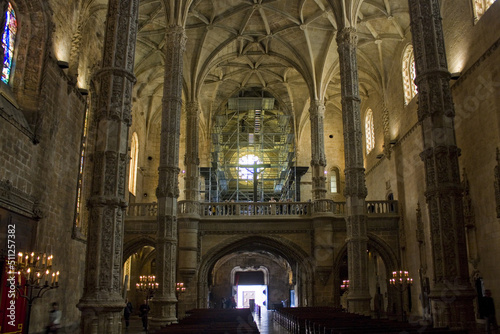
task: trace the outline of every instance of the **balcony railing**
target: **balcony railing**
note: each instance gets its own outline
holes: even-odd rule
[[[346,202],[336,202],[327,199],[323,199],[312,202],[212,202],[178,201],[178,213],[184,215],[198,215],[202,218],[220,218],[228,216],[278,216],[276,217],[291,216],[302,217],[314,215],[322,215],[345,216],[346,212]],[[369,216],[381,216],[388,215],[392,217],[400,215],[398,214],[398,201],[366,201],[366,214]],[[128,205],[127,212],[127,217],[154,217],[157,213],[157,203],[134,203]]]
[[[158,203],[155,202],[151,203],[133,203],[129,204],[127,208],[126,215],[129,217],[155,217],[157,214],[157,204]]]

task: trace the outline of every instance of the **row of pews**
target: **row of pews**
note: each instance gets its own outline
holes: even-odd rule
[[[259,333],[257,326],[254,320],[250,309],[194,309],[186,312],[186,318],[180,320],[178,324],[173,324],[156,331],[155,334],[165,333],[172,334],[218,334],[222,333],[229,334],[234,334],[249,333],[247,334]]]
[[[467,331],[463,330],[436,329],[428,326],[395,321],[383,319],[371,319],[370,317],[344,312],[338,308],[326,307],[300,307],[296,308],[285,308],[279,309],[274,312],[274,320],[291,333],[296,334],[347,334],[403,333],[407,334],[414,333],[453,334],[467,334]]]

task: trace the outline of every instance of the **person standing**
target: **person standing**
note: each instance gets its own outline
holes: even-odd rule
[[[497,334],[498,327],[496,319],[496,315],[494,301],[492,295],[491,290],[487,289],[485,292],[485,296],[483,297],[481,302],[482,306],[481,308],[482,312],[481,312],[486,321],[486,333],[493,333],[493,329]]]
[[[128,329],[130,322],[130,315],[131,315],[133,311],[133,307],[131,302],[129,301],[128,301],[124,309],[124,317],[125,321],[126,329]]]
[[[143,329],[147,331],[148,327],[148,314],[150,310],[150,308],[147,302],[145,299],[144,304],[141,305],[139,310],[141,319],[142,319]]]
[[[54,302],[52,304],[52,309],[49,314],[49,323],[46,327],[46,334],[53,333],[58,333],[58,331],[61,327],[61,320],[62,314],[60,310],[58,308],[58,303]]]

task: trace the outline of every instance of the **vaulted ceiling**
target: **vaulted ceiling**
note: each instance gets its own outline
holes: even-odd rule
[[[394,53],[409,30],[408,1],[394,0],[176,0],[141,0],[139,11],[139,30],[137,40],[135,66],[136,83],[134,98],[135,121],[144,121],[147,127],[159,120],[163,90],[163,80],[165,29],[172,20],[171,15],[167,15],[172,9],[182,11],[190,4],[189,9],[184,17],[187,41],[184,63],[184,99],[191,101],[198,100],[202,114],[202,122],[209,124],[212,117],[228,98],[243,90],[267,91],[277,99],[281,108],[293,114],[297,125],[308,120],[307,110],[310,99],[323,99],[340,110],[340,85],[336,33],[349,15],[356,15],[356,28],[359,34],[358,51],[358,61],[361,95],[365,96],[374,91],[384,94],[388,73],[394,61],[400,62],[400,55]],[[86,24],[103,26],[107,8],[105,0],[87,0],[80,3],[80,25],[83,33]],[[346,14],[339,13],[343,5],[346,9]],[[98,39],[103,39],[102,33],[96,33]],[[51,0],[56,3],[61,0]]]
[[[264,90],[276,97],[282,108],[294,113],[297,120],[303,119],[309,99],[325,98],[340,108],[340,81],[337,48],[335,38],[338,27],[336,16],[327,0],[199,0],[192,3],[186,21],[187,46],[184,61],[185,99],[199,101],[204,120],[208,120],[228,98],[243,90]],[[358,63],[360,74],[360,88],[362,95],[374,90],[383,92],[386,82],[387,72],[393,61],[400,58],[394,54],[397,44],[403,40],[409,25],[407,2],[396,0],[367,0],[362,2],[357,19],[357,30],[359,34]],[[145,116],[151,121],[160,110],[162,92],[165,34],[166,21],[163,0],[146,0],[140,2],[140,15],[138,41],[136,54],[137,98],[149,106]]]

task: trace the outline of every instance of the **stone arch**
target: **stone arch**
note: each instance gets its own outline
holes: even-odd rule
[[[399,268],[400,262],[399,258],[394,252],[388,243],[376,235],[372,233],[368,232],[367,235],[368,239],[367,243],[367,247],[377,251],[380,255],[385,265],[386,269],[386,274],[389,278],[391,273],[391,268],[395,270]],[[334,289],[333,296],[334,294],[334,305],[340,305],[340,296],[336,287],[340,286],[341,283],[339,278],[340,268],[342,262],[342,258],[347,254],[347,243],[344,243],[342,247],[340,248],[334,261],[334,281],[333,285]],[[396,297],[389,293],[388,300],[388,305],[392,305],[392,299]]]
[[[142,236],[140,237],[134,238],[124,242],[123,251],[123,257],[122,261],[124,264],[126,260],[140,249],[143,247],[148,246],[155,248],[156,244],[155,238],[154,237],[146,236]]]
[[[267,251],[273,254],[280,256],[288,262],[292,268],[295,277],[297,277],[297,285],[301,286],[299,293],[302,294],[300,300],[306,300],[312,298],[313,272],[313,257],[305,252],[296,244],[288,240],[271,237],[254,235],[256,236],[239,236],[231,238],[220,244],[214,247],[201,259],[197,276],[198,292],[198,307],[204,307],[206,304],[205,296],[208,296],[208,287],[210,274],[216,263],[220,259],[224,256],[239,251],[246,250],[255,251],[253,250]]]

